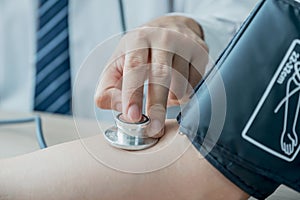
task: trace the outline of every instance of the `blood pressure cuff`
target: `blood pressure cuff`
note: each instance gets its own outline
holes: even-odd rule
[[[273,192],[280,184],[284,184],[300,192],[300,158],[299,154],[300,146],[300,47],[300,3],[296,0],[266,0],[260,2],[252,12],[221,56],[210,74],[196,87],[194,95],[178,117],[181,132],[187,135],[194,145],[207,160],[225,176],[247,193],[259,199],[264,199]]]

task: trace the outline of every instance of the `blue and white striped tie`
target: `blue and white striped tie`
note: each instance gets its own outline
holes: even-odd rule
[[[37,43],[36,66],[36,82],[35,93],[34,110],[41,111],[64,114],[71,114],[71,84],[69,52],[68,21],[68,0],[39,0],[38,18]]]

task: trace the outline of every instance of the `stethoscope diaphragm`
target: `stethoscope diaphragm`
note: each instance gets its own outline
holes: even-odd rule
[[[113,146],[117,148],[128,150],[140,150],[148,148],[152,146],[157,143],[158,139],[156,138],[151,138],[146,135],[146,129],[149,124],[150,124],[150,118],[143,114],[142,116],[142,120],[140,122],[134,123],[130,123],[123,120],[122,119],[122,113],[121,113],[116,116],[115,120],[116,126],[114,126],[108,129],[104,132],[104,136],[107,141]]]

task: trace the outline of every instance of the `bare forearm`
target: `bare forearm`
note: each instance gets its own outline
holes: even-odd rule
[[[0,199],[111,199],[220,199],[238,199],[242,197],[246,197],[244,193],[237,188],[227,180],[205,161],[192,146],[175,162],[171,165],[162,169],[152,172],[139,174],[127,173],[121,172],[110,168],[96,161],[84,148],[80,141],[74,141],[23,156],[1,161],[0,182]],[[96,136],[85,140],[86,144],[99,146],[99,150],[114,155],[113,153],[117,151],[120,157],[114,158],[122,162],[126,162],[124,156],[125,152],[114,149],[104,142],[101,136]],[[169,136],[176,134],[176,124],[172,123],[167,126],[166,131]],[[185,136],[180,136],[179,139],[182,145],[189,142]],[[155,148],[167,141],[162,140]],[[217,196],[212,196],[216,194],[215,190],[219,191]],[[139,163],[131,163],[138,165]]]

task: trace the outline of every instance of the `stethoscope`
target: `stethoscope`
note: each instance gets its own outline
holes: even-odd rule
[[[113,146],[117,148],[128,150],[140,150],[148,148],[152,146],[157,143],[158,139],[156,138],[151,138],[147,136],[147,128],[150,123],[150,118],[143,114],[142,117],[141,121],[134,123],[126,122],[126,121],[122,119],[122,112],[115,117],[115,126],[112,127],[108,129],[104,132],[104,136],[107,141]]]
[[[143,115],[141,121],[136,123],[130,123],[122,120],[122,115],[121,113],[114,117],[115,122],[115,126],[108,129],[104,132],[104,137],[112,146],[120,149],[131,150],[140,150],[148,148],[154,145],[157,141],[157,139],[146,137],[146,129],[150,122],[150,119],[145,115]],[[127,29],[126,25],[124,9],[123,0],[118,0],[121,25],[123,33],[124,35]]]
[[[151,138],[146,135],[147,128],[151,121],[151,119],[143,114],[141,121],[136,123],[129,123],[122,119],[122,115],[120,112],[115,118],[115,126],[108,129],[104,132],[104,136],[107,141],[113,146],[120,149],[131,150],[140,150],[148,148],[152,146],[157,143],[158,139],[156,138]],[[125,33],[127,29],[126,24],[124,11],[123,0],[119,0],[120,17],[123,33]],[[170,0],[170,9],[172,9],[173,4],[171,3],[172,1]]]
[[[120,0],[118,1],[119,5],[119,9],[121,24],[123,33],[124,35],[127,30],[127,28],[125,18],[125,13],[124,9],[123,0]]]

